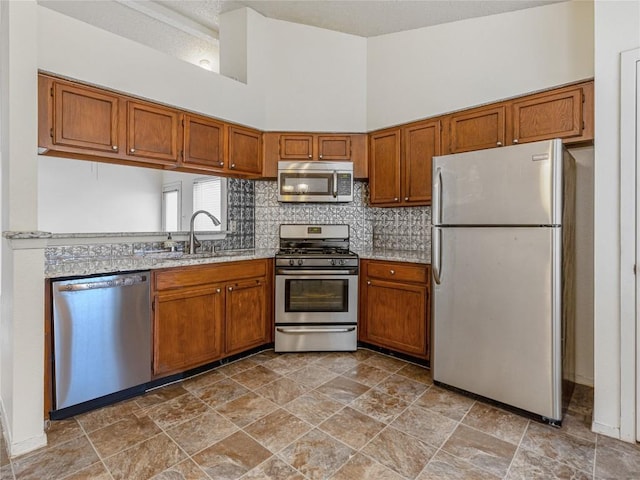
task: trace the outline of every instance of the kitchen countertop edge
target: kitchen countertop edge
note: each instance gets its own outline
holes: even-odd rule
[[[393,249],[373,248],[373,249],[357,252],[361,259],[394,261],[412,263],[424,264],[431,265],[430,251],[407,250]]]
[[[124,257],[117,257],[90,259],[75,259],[67,263],[61,268],[57,265],[49,271],[45,267],[45,278],[54,279],[101,274],[114,274],[123,272],[145,270],[155,270],[167,268],[174,268],[197,265],[233,262],[238,261],[273,258],[275,253],[275,249],[261,248],[240,252],[230,250],[228,255],[221,253],[214,256],[209,256],[201,258],[154,258],[153,256],[135,255]]]

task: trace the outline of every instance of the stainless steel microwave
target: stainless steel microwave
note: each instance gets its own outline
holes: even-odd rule
[[[353,163],[346,161],[338,162],[316,161],[306,162],[278,161],[278,201],[283,202],[353,202]]]

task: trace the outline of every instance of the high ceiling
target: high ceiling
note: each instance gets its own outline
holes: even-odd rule
[[[267,17],[309,25],[365,37],[374,36],[477,17],[524,9],[557,2],[565,0],[305,0],[268,0],[250,1],[228,0],[103,0],[79,1],[75,0],[38,0],[39,4],[116,34],[150,46],[166,53],[196,64],[205,59],[217,70],[219,15],[243,7],[248,7]]]

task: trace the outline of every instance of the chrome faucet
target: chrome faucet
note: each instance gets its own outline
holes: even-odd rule
[[[188,252],[190,254],[196,253],[195,250],[201,246],[201,242],[197,240],[194,230],[194,224],[196,216],[200,214],[204,214],[208,216],[216,227],[222,223],[215,216],[204,210],[199,210],[194,212],[190,220],[190,226]]]

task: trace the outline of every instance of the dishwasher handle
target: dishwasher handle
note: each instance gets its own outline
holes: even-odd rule
[[[147,275],[132,275],[124,277],[120,277],[108,280],[99,280],[91,282],[91,281],[80,283],[73,283],[59,284],[58,291],[65,292],[82,291],[99,289],[116,288],[140,284],[147,282]]]

